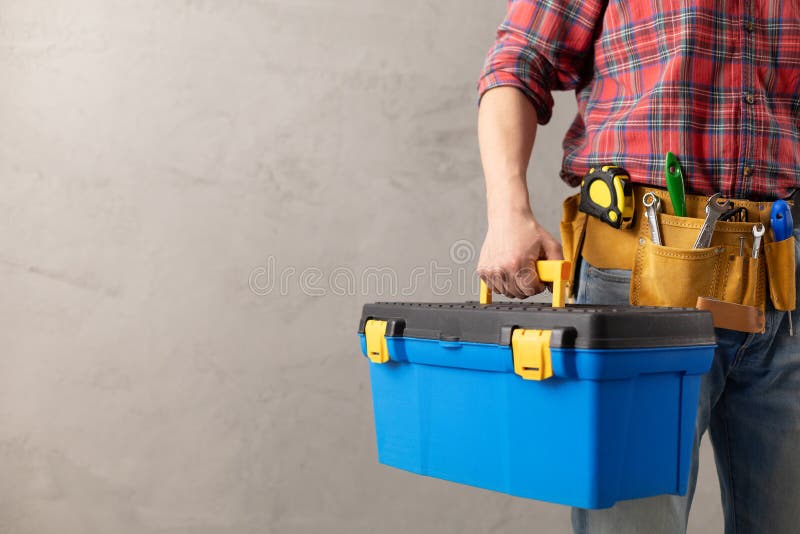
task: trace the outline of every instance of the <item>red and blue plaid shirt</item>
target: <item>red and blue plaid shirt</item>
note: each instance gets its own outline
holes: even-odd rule
[[[507,18],[500,27],[479,82],[479,94],[497,86],[516,86],[534,103],[540,124],[546,124],[552,115],[552,90],[575,90],[579,112],[564,138],[563,180],[575,186],[590,167],[610,162],[627,168],[633,181],[664,187],[664,163],[667,150],[678,154],[690,192],[709,195],[716,192],[731,198],[772,198],[788,196],[800,183],[800,6],[796,0],[569,0],[509,0]]]

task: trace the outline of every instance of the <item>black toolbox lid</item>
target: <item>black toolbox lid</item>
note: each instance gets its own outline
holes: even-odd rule
[[[514,328],[556,330],[560,333],[551,340],[551,347],[571,347],[589,349],[611,349],[691,346],[716,344],[711,313],[694,309],[653,307],[570,305],[562,309],[530,303],[499,303],[483,305],[474,302],[460,303],[395,303],[381,302],[364,305],[358,332],[363,333],[367,319],[388,320],[387,336],[510,345],[511,333]]]

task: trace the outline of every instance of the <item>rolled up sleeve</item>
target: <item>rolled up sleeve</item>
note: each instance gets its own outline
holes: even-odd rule
[[[510,0],[505,21],[498,28],[496,41],[487,56],[478,84],[479,99],[490,89],[500,86],[517,87],[530,99],[536,109],[539,123],[546,124],[552,116],[553,99],[550,91],[576,89],[586,82],[592,71],[591,60],[596,30],[600,28],[606,0]]]

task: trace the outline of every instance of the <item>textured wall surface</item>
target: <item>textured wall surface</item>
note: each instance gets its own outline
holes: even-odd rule
[[[362,302],[379,298],[460,300],[472,295],[456,284],[459,270],[471,271],[485,225],[482,183],[475,136],[475,80],[505,2],[346,0],[0,0],[0,277],[0,532],[17,534],[474,533],[568,532],[568,509],[421,478],[377,465],[367,367],[358,354],[355,331]],[[552,123],[540,131],[531,177],[536,214],[556,232],[560,199],[568,190],[557,181],[561,138],[575,111],[572,94],[560,94]],[[710,453],[706,448],[692,532],[720,532],[718,496]],[[403,281],[423,273],[412,297],[362,278],[366,269],[391,266]],[[451,270],[451,284],[432,286],[432,263]]]

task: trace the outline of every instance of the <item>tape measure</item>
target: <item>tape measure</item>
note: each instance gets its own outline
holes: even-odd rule
[[[634,212],[634,205],[632,187],[627,171],[621,167],[613,165],[604,165],[598,169],[593,167],[584,178],[581,184],[581,194],[579,210],[600,219],[615,228],[620,228],[624,222],[628,222],[632,220]]]

